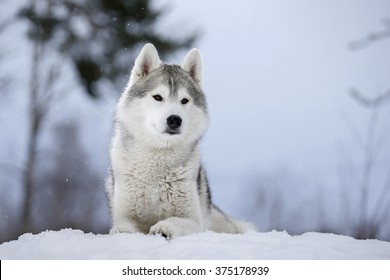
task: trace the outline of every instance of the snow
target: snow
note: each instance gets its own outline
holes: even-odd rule
[[[133,234],[97,235],[90,233],[85,233],[79,230],[65,229],[58,231],[47,231],[37,234],[26,233],[17,240],[0,244],[0,259],[113,259],[117,260],[124,259],[286,259],[337,259],[390,259],[390,242],[374,240],[357,240],[350,237],[332,234],[310,232],[297,236],[291,236],[287,233],[274,231],[266,233],[249,232],[242,235],[222,234],[211,232],[205,232],[181,237],[168,241],[162,237],[137,233]]]

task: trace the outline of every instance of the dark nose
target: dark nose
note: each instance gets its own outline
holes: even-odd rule
[[[167,120],[168,127],[171,129],[176,129],[180,127],[182,122],[182,120],[180,116],[174,115],[172,115],[168,117]]]

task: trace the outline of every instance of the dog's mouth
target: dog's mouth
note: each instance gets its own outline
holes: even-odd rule
[[[166,134],[172,135],[176,135],[180,134],[180,131],[175,129],[167,129],[163,132]]]

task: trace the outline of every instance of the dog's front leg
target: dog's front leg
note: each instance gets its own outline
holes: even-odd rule
[[[113,223],[112,227],[110,231],[110,234],[121,233],[134,233],[139,231],[135,226],[124,214],[120,213],[115,213],[113,216]]]
[[[124,191],[123,185],[117,185],[115,191],[112,203],[112,218],[113,224],[109,234],[120,233],[133,233],[141,231],[137,227],[135,223],[131,220],[132,214],[132,209],[135,209],[134,202],[134,198],[128,193],[132,193],[128,191]]]
[[[169,218],[158,222],[150,228],[149,234],[160,235],[168,239],[169,239],[202,231],[204,230],[204,225],[203,218],[201,213],[200,204],[195,185],[189,184],[191,185],[183,187],[176,193],[181,194],[173,198],[175,200],[174,203],[177,206],[176,209]]]
[[[112,213],[113,219],[113,223],[112,227],[110,231],[110,234],[121,233],[134,233],[139,231],[138,229],[133,222],[129,220],[128,215],[125,211],[121,211],[121,209],[115,209],[115,206]]]

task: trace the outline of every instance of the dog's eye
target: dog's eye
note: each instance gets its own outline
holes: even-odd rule
[[[161,95],[153,95],[153,98],[157,101],[161,102],[163,99]]]
[[[181,104],[186,104],[190,101],[186,98],[183,98],[181,101]]]

